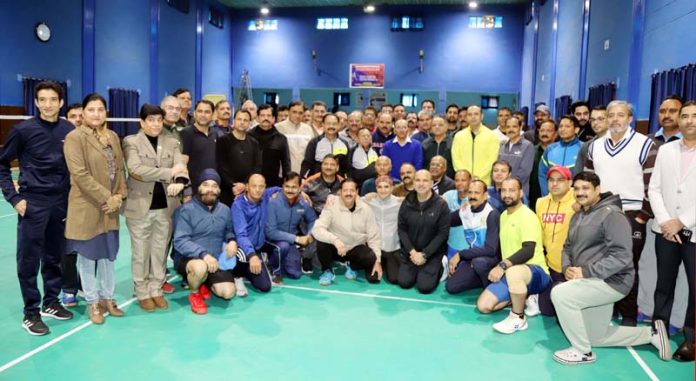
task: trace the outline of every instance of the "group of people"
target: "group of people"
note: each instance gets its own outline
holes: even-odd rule
[[[0,182],[5,198],[18,212],[17,268],[24,302],[23,327],[33,336],[50,333],[41,316],[69,320],[81,289],[92,323],[103,324],[106,316],[124,316],[114,299],[114,264],[119,248],[119,214],[123,214],[130,235],[134,292],[143,311],[169,308],[164,294],[175,289],[166,279],[168,254],[189,291],[191,311],[205,315],[211,295],[226,299],[249,295],[244,281],[263,294],[282,282],[319,270],[319,285],[333,285],[338,261],[346,280],[356,280],[361,270],[369,283],[387,282],[431,294],[442,281],[450,295],[481,288],[475,308],[485,315],[510,306],[510,314],[492,327],[505,335],[528,328],[528,317],[540,314],[556,316],[572,347],[554,353],[554,360],[564,364],[594,363],[592,347],[653,344],[664,361],[672,358],[668,331],[678,268],[684,262],[690,291],[683,341],[673,357],[693,362],[694,327],[693,284],[696,209],[696,103],[670,97],[660,105],[660,131],[649,137],[632,129],[633,107],[622,100],[591,109],[586,102],[576,102],[557,123],[543,104],[534,111],[534,128],[525,129],[525,115],[500,107],[495,129],[483,125],[481,107],[449,105],[443,117],[436,114],[434,101],[425,100],[419,113],[408,113],[403,105],[330,113],[319,100],[307,108],[300,100],[281,108],[247,101],[236,112],[228,101],[192,100],[189,90],[179,89],[156,105],[144,104],[140,111],[140,131],[121,140],[106,124],[106,101],[98,94],[89,94],[80,105],[69,105],[65,120],[58,116],[63,103],[62,89],[53,82],[41,82],[35,92],[39,115],[15,126],[0,153]],[[651,325],[637,326],[638,265],[649,219],[656,234],[657,284]],[[10,164],[18,158],[20,173],[17,189],[11,179]],[[44,281],[43,299],[36,284],[39,268]],[[621,316],[621,325],[611,325],[612,316]]]

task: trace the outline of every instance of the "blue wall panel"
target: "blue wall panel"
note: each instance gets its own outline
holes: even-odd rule
[[[548,1],[540,8],[539,23],[539,42],[537,56],[536,89],[535,94],[535,103],[542,103],[550,104],[549,96],[550,90],[550,75],[553,66],[551,56],[552,56],[553,32],[553,1]]]
[[[557,71],[556,76],[555,97],[559,97],[565,95],[569,95],[576,101],[578,89],[578,81],[580,69],[580,58],[582,42],[583,1],[561,1],[560,4],[558,38]]]
[[[68,102],[81,101],[82,95],[81,47],[82,1],[60,0],[51,1],[29,0],[16,1],[12,0],[0,0],[0,105],[23,105],[22,84],[16,77],[20,75],[69,81]],[[34,32],[35,25],[42,21],[49,25],[53,35],[49,42],[43,43],[36,38]]]
[[[178,88],[184,87],[194,91],[195,59],[195,37],[196,19],[194,1],[188,14],[184,14],[169,6],[165,0],[161,0],[160,7],[159,59],[159,87],[158,94],[160,98],[166,94],[170,94]]]
[[[533,70],[533,66],[534,50],[533,50],[535,30],[534,26],[536,21],[532,20],[529,24],[525,26],[524,33],[524,48],[522,56],[521,75],[520,98],[520,107],[531,105],[532,91],[532,82],[534,81]]]
[[[208,22],[209,5],[218,2],[212,1],[207,1],[204,6],[203,62],[202,73],[202,94],[208,94],[212,93],[219,94],[223,94],[229,99],[231,95],[231,73],[230,69],[231,51],[230,36],[231,20],[229,16],[226,16],[223,29],[216,28]],[[219,5],[215,6],[227,15],[226,9]]]

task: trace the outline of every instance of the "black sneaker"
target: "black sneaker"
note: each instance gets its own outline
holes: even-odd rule
[[[55,319],[60,320],[69,320],[73,318],[73,313],[64,308],[60,303],[55,303],[51,305],[43,307],[40,313],[42,317],[43,316],[49,316]]]
[[[36,336],[42,336],[48,334],[50,331],[47,325],[41,319],[40,315],[25,315],[23,320],[22,327],[30,334]]]
[[[312,259],[310,258],[302,258],[302,272],[305,274],[312,274],[313,272],[313,268]]]

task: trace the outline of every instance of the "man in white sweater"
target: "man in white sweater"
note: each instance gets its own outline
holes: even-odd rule
[[[327,286],[332,284],[335,278],[332,268],[333,261],[350,262],[345,274],[346,279],[353,280],[357,278],[357,274],[352,270],[365,270],[368,282],[373,283],[379,282],[382,276],[381,257],[381,238],[372,209],[358,198],[357,184],[354,180],[346,179],[342,184],[338,193],[341,200],[330,205],[326,205],[314,226],[312,234],[317,241],[317,255],[321,264],[322,274],[320,278],[320,285]]]

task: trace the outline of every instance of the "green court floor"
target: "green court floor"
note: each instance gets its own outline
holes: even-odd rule
[[[212,298],[208,315],[200,316],[190,313],[186,291],[179,289],[180,279],[173,279],[178,291],[169,297],[170,310],[147,314],[138,308],[131,296],[130,249],[127,231],[122,223],[120,252],[117,262],[117,301],[125,306],[126,318],[108,318],[102,327],[90,324],[85,314],[84,303],[74,309],[75,319],[67,321],[46,320],[52,333],[42,337],[29,336],[21,327],[22,307],[15,266],[16,218],[10,205],[0,202],[0,289],[4,298],[0,308],[0,380],[195,380],[199,379],[328,380],[625,380],[694,380],[694,365],[659,361],[653,347],[596,349],[597,361],[594,365],[570,367],[555,363],[551,357],[553,351],[567,347],[568,343],[553,318],[531,317],[529,330],[508,336],[493,332],[491,324],[505,318],[507,310],[488,316],[477,313],[474,307],[476,292],[455,297],[447,295],[441,285],[433,295],[420,295],[414,290],[403,290],[390,284],[369,285],[363,280],[347,281],[340,275],[332,287],[319,287],[317,276],[290,281],[264,295],[250,290],[250,297],[228,301]],[[672,342],[674,348],[682,339],[680,334]]]

